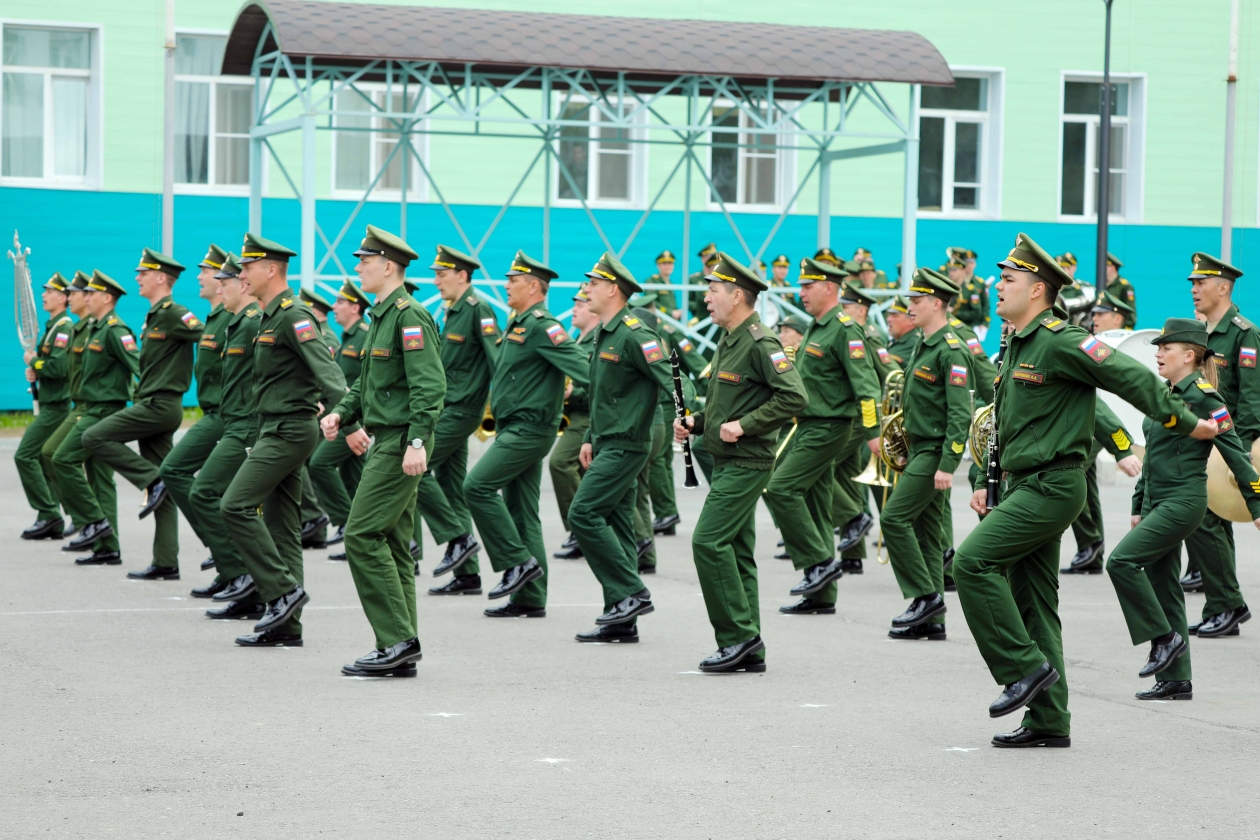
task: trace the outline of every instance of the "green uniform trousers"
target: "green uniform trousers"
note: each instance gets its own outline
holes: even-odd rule
[[[299,516],[301,523],[313,521],[326,513],[321,507],[309,474],[309,465],[304,463],[299,475],[300,487]],[[327,528],[323,527],[317,532],[317,536],[326,537]],[[322,433],[318,439],[323,440]]]
[[[44,444],[55,433],[70,414],[70,406],[68,401],[40,404],[40,412],[26,429],[14,455],[15,465],[30,507],[35,510],[39,520],[53,520],[61,517],[61,513],[54,478],[41,456]]]
[[[110,536],[96,541],[93,546],[93,552],[119,551],[117,505],[117,492],[112,468],[92,456],[84,446],[82,439],[85,432],[103,419],[124,408],[125,402],[85,403],[74,425],[68,430],[53,456],[54,469],[64,508],[76,524],[85,525],[107,518],[116,532]]]
[[[520,424],[497,430],[494,442],[469,473],[463,487],[479,534],[495,573],[526,563],[532,556],[543,569],[543,575],[528,584],[511,597],[511,601],[521,606],[539,608],[546,606],[548,566],[539,513],[539,505],[542,464],[556,440],[555,430]]]
[[[1103,539],[1103,522],[1100,495],[1098,483],[1097,458],[1102,447],[1095,441],[1086,460],[1085,478],[1086,486],[1086,501],[1084,509],[1072,524],[1072,529],[1078,550],[1082,550]],[[1101,567],[1102,560],[1101,556],[1094,567]]]
[[[258,425],[255,418],[226,422],[219,438],[203,463],[190,490],[190,506],[198,510],[207,527],[203,539],[216,561],[217,580],[224,582],[249,573],[239,550],[225,527],[221,511],[223,496],[248,456],[247,449],[253,445]],[[256,592],[245,599],[247,603],[254,603],[258,597]]]
[[[1142,520],[1120,541],[1107,560],[1106,569],[1115,588],[1133,645],[1141,645],[1169,632],[1176,632],[1189,642],[1184,593],[1179,582],[1181,567],[1181,544],[1196,528],[1206,510],[1206,497],[1195,499],[1172,499],[1159,502],[1143,513]],[[1158,680],[1192,680],[1189,648],[1158,676]]]
[[[45,441],[41,448],[40,455],[43,468],[57,500],[61,502],[62,494],[53,460],[56,451],[70,431],[76,425],[83,414],[83,409],[77,406],[69,409],[66,416]],[[77,474],[75,480],[78,485],[85,484],[87,479],[84,473],[81,469]],[[66,516],[70,516],[70,510],[65,509]],[[72,523],[67,523],[68,528]]]
[[[589,413],[570,413],[570,424],[554,446],[548,461],[548,466],[563,526],[566,532],[571,532],[569,517],[570,506],[581,482],[583,471],[579,462],[579,455],[585,433],[590,423]]]
[[[347,523],[352,500],[355,495],[364,467],[365,456],[356,455],[346,443],[344,434],[332,441],[321,439],[307,466],[307,472],[320,507],[327,513],[333,526],[342,527]]]
[[[645,566],[655,567],[657,563],[650,498],[650,464],[666,446],[666,437],[672,437],[672,427],[658,423],[652,427],[648,460],[642,466],[637,477],[632,521],[635,541],[649,540],[652,544],[640,560],[636,560],[636,568],[639,562]]]
[[[861,474],[869,462],[871,453],[862,435],[858,433],[859,420],[855,418],[852,422],[853,429],[847,445],[835,460],[835,487],[833,495],[833,522],[835,527],[843,528],[845,524],[862,513],[869,511],[868,486],[854,481],[853,477]],[[866,540],[862,539],[854,546],[841,553],[841,559],[864,559],[866,555]],[[874,488],[882,492],[883,488]]]
[[[1061,624],[1058,614],[1058,571],[1061,537],[1083,508],[1085,493],[1083,467],[1030,473],[1004,480],[1001,503],[985,516],[957,550],[952,570],[963,612],[979,650],[996,682],[1005,685],[1019,681],[1047,661],[1061,675],[1058,683],[1040,692],[1029,704],[1021,725],[1052,736],[1069,736],[1068,688],[1062,650]]]
[[[692,437],[690,444],[693,462],[693,467],[698,467],[701,471],[707,484],[712,484],[712,477],[715,467],[715,457],[704,448],[704,435]]]
[[[676,500],[674,471],[673,466],[674,458],[672,420],[672,415],[667,430],[666,444],[650,463],[649,482],[649,489],[652,512],[655,518],[662,518],[678,514]]]
[[[468,440],[481,424],[482,412],[461,406],[450,406],[443,410],[435,426],[426,472],[419,482],[416,503],[414,539],[422,544],[419,528],[420,517],[427,521],[435,542],[441,545],[473,531],[472,518],[464,492],[464,483],[467,476]],[[452,571],[457,576],[479,574],[479,561],[475,554]]]
[[[216,504],[213,508],[201,508],[191,502],[191,493],[197,472],[201,470],[223,433],[223,422],[216,411],[206,414],[186,432],[161,463],[160,474],[178,508],[184,515],[203,544],[210,547],[210,532],[223,529]]]
[[[709,492],[693,532],[692,551],[708,614],[719,648],[742,643],[760,634],[759,590],[755,554],[755,515],[758,502],[771,477],[770,471],[715,463]],[[752,654],[751,661],[763,661],[764,653]]]
[[[320,435],[314,415],[261,416],[255,444],[223,495],[221,512],[226,530],[238,548],[247,571],[255,580],[261,600],[269,603],[303,583],[304,572],[300,533],[301,474],[307,458],[312,454]],[[287,623],[271,629],[277,633],[301,635],[300,609]]]
[[[1185,541],[1192,567],[1201,572],[1205,599],[1202,614],[1203,619],[1243,606],[1245,602],[1238,581],[1232,523],[1222,519],[1210,510],[1206,510],[1200,525]]]
[[[103,419],[84,432],[82,442],[93,459],[111,468],[139,489],[146,488],[160,477],[160,465],[172,449],[174,432],[182,421],[182,395],[164,394],[145,397]],[[154,526],[152,565],[164,568],[178,568],[178,510],[174,500],[168,498],[153,512]],[[138,441],[139,455],[125,444],[129,441]]]
[[[404,474],[402,464],[406,428],[376,429],[376,441],[369,451],[345,530],[345,548],[353,579],[366,616],[374,632],[377,650],[418,637],[415,579],[409,545],[412,536],[417,492],[421,477]]]
[[[903,596],[908,599],[944,592],[944,568],[941,558],[946,546],[943,540],[945,517],[950,513],[949,504],[950,491],[937,490],[933,481],[940,465],[942,441],[933,441],[912,447],[907,465],[890,494],[880,516],[880,522],[891,565]]]
[[[849,447],[854,425],[851,419],[813,419],[799,421],[796,430],[776,465],[767,487],[764,499],[785,541],[785,549],[791,558],[795,569],[804,570],[820,563],[830,562],[835,557],[835,544],[833,535],[834,479],[835,459]],[[808,597],[819,602],[835,604],[838,587],[833,583]]]
[[[791,450],[796,434],[794,430],[797,424],[794,420],[781,428],[777,441],[776,456],[776,470]],[[767,503],[767,507],[776,530],[782,533],[782,528],[779,523],[774,510]],[[834,498],[835,487],[833,483],[832,492]],[[834,462],[830,465],[834,470]]]
[[[571,527],[591,570],[602,585],[605,612],[620,601],[646,588],[639,575],[636,549],[635,516],[636,496],[650,454],[605,447],[596,454],[582,480],[570,509]]]

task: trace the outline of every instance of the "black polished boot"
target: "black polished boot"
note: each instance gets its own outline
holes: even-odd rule
[[[990,716],[996,718],[1013,712],[1025,706],[1041,691],[1057,682],[1060,674],[1046,661],[1031,673],[1018,681],[1006,686],[1000,696],[989,707]]]
[[[461,575],[454,577],[444,585],[427,589],[428,594],[434,596],[457,595],[479,595],[483,592],[479,575]]]
[[[857,545],[866,535],[870,530],[874,522],[873,516],[867,512],[863,512],[845,524],[841,533],[841,538],[837,548],[837,552],[843,552]]]
[[[472,533],[466,533],[448,542],[443,559],[433,571],[433,576],[438,577],[456,568],[478,552],[480,546]]]
[[[936,623],[924,623],[908,627],[891,629],[888,634],[889,638],[903,640],[933,640],[942,641],[946,640],[945,625]]]
[[[676,535],[676,526],[680,523],[680,518],[679,514],[675,513],[674,514],[657,518],[652,521],[653,534],[665,536],[671,536]]]
[[[60,517],[51,519],[38,519],[21,533],[21,539],[28,540],[61,539],[64,535],[64,520]]]
[[[575,638],[578,642],[587,643],[639,643],[637,625],[606,625],[597,627],[593,630],[577,633]]]
[[[531,557],[526,563],[507,569],[500,582],[488,593],[488,598],[493,599],[505,597],[516,593],[530,582],[542,576],[544,572],[537,560]]]
[[[570,533],[558,551],[553,553],[553,557],[557,559],[572,560],[581,559],[584,555],[575,537]]]
[[[927,596],[921,596],[914,599],[907,610],[893,619],[891,623],[894,628],[906,628],[929,622],[946,613],[947,609],[942,595],[937,593]]]

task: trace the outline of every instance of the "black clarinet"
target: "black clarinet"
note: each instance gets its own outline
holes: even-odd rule
[[[998,506],[1001,477],[999,461],[997,389],[995,385],[993,406],[991,411],[992,423],[992,429],[989,442],[986,472],[986,509],[991,510]],[[996,362],[998,373],[1000,378],[1003,361],[1008,347],[1008,335],[1004,329],[1002,336],[999,352]]]
[[[673,393],[677,419],[682,420],[686,415],[679,357],[676,348],[671,351],[670,360],[672,368],[673,386]],[[699,486],[693,464],[690,442],[689,437],[683,440],[683,450],[685,466],[685,477],[684,486],[688,488],[695,488]]]

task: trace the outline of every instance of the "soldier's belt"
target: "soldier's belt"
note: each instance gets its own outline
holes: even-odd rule
[[[1043,465],[1023,471],[1011,471],[1005,474],[1013,479],[1020,479],[1040,472],[1059,471],[1083,469],[1085,464],[1084,459],[1078,455],[1069,455],[1057,458]]]

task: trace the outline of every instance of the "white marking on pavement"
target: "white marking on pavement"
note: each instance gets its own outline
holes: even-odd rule
[[[540,762],[553,764],[571,761],[567,759],[555,758],[543,758],[541,759],[537,759],[536,762]]]
[[[427,716],[433,716],[447,718],[451,717],[462,716],[462,713],[431,713]]]
[[[678,674],[702,674],[702,672],[695,670],[676,672]]]
[[[941,751],[949,751],[960,752],[965,753],[973,751],[978,751],[979,748],[972,748],[951,747]]]
[[[827,704],[803,704],[799,707],[804,708],[822,708],[827,706]]]

